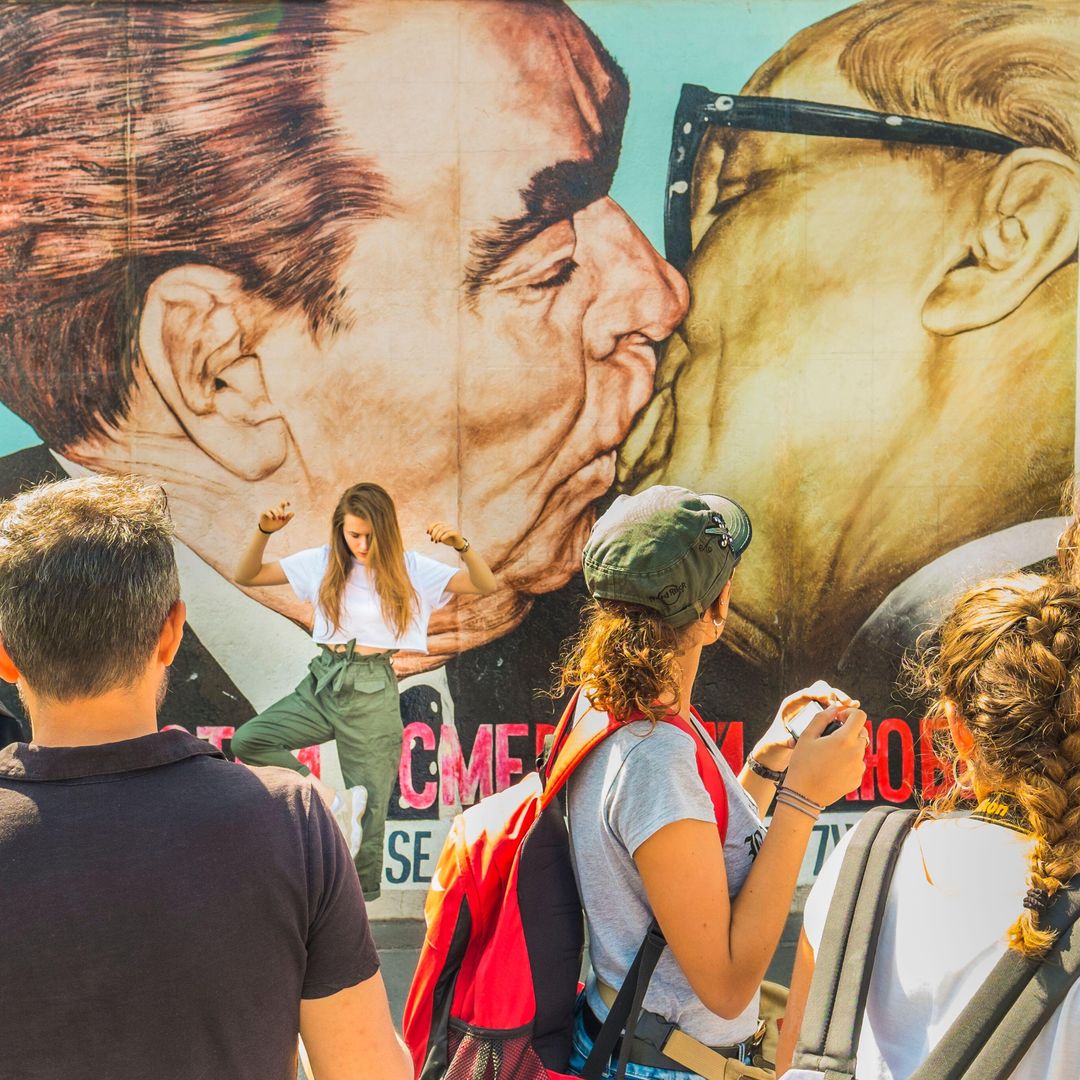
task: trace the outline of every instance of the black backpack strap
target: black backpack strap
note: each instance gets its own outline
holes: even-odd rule
[[[629,1050],[647,989],[653,973],[667,943],[655,918],[650,925],[632,964],[594,1042],[592,1049],[581,1071],[582,1080],[599,1080],[611,1058],[616,1044],[625,1031],[616,1080],[622,1080],[625,1073]]]
[[[901,849],[915,818],[915,811],[874,806],[858,824],[841,867],[818,952],[793,1067],[823,1072],[827,1080],[854,1080],[855,1061],[876,951],[893,872]]]
[[[1080,976],[1080,877],[1073,879],[1068,888],[1059,892],[1047,915],[1047,925],[1059,931],[1053,947],[1042,960],[1027,958],[1011,949],[1007,951],[921,1066],[912,1075],[910,1080],[1003,1080],[1012,1074],[1035,1039]]]

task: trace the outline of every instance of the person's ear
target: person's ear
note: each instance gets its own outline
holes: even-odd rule
[[[170,666],[173,662],[181,643],[186,619],[186,606],[182,600],[178,600],[166,617],[160,636],[156,655],[159,662],[166,667]],[[3,677],[2,668],[2,662],[0,662],[0,677]]]
[[[1044,148],[1024,148],[1007,155],[991,172],[973,221],[943,277],[926,300],[922,312],[922,323],[929,332],[947,336],[989,325],[1002,320],[1022,304],[1050,275],[1076,255],[1080,225],[1080,165],[1062,153]]]
[[[5,646],[2,640],[0,640],[0,679],[8,683],[13,684],[17,683],[21,675]]]
[[[286,460],[289,439],[286,421],[269,397],[256,344],[264,328],[267,306],[244,292],[236,276],[206,265],[188,264],[168,270],[155,280],[147,292],[139,326],[139,356],[163,401],[193,441],[216,462],[244,480],[258,480],[274,472]]]
[[[729,578],[714,604],[715,614],[715,618],[718,622],[726,620],[729,609],[733,578]]]
[[[960,713],[957,704],[947,699],[943,704],[944,714],[953,743],[962,759],[970,759],[974,751],[974,738],[969,728]]]

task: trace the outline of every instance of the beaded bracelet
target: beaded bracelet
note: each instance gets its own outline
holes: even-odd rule
[[[751,753],[746,760],[746,764],[753,773],[773,783],[779,787],[784,781],[787,774],[787,770],[779,771],[772,769],[758,761]]]

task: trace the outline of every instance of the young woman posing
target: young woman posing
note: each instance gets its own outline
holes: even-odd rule
[[[1029,574],[984,583],[964,595],[940,629],[917,669],[917,682],[933,702],[929,716],[941,720],[937,751],[956,777],[953,786],[922,814],[903,845],[890,888],[857,1054],[859,1075],[880,1080],[904,1080],[921,1064],[1009,946],[1028,956],[1042,956],[1052,940],[1039,915],[1050,897],[1080,871],[1080,591],[1073,585]],[[847,844],[842,842],[822,870],[808,899],[777,1066],[788,1067],[795,1047],[827,911]],[[1017,1080],[1074,1080],[1080,1072],[1080,985],[1074,985],[1012,1075]]]
[[[465,565],[461,571],[404,548],[395,508],[390,496],[378,485],[361,482],[345,491],[332,514],[329,545],[303,550],[274,562],[262,561],[269,536],[285,527],[293,517],[286,503],[264,513],[234,576],[240,586],[290,585],[298,598],[315,606],[313,637],[321,649],[295,691],[237,729],[232,741],[233,752],[248,764],[282,766],[309,774],[289,751],[335,739],[347,791],[339,793],[314,780],[334,809],[353,850],[364,895],[369,901],[380,894],[384,832],[389,800],[400,757],[402,728],[397,685],[390,658],[399,650],[426,652],[429,615],[456,594],[491,594],[496,588],[495,578],[483,558],[457,530],[439,521],[426,530],[432,541],[454,547]]]
[[[561,689],[579,688],[578,718],[593,708],[610,714],[625,725],[598,746],[569,781],[568,814],[573,860],[588,924],[592,970],[575,1022],[573,1068],[580,1073],[614,990],[621,985],[654,914],[669,944],[649,984],[644,1007],[730,1059],[750,1062],[758,1023],[758,989],[781,936],[811,829],[820,809],[856,787],[864,771],[865,718],[850,699],[822,683],[787,699],[737,779],[690,709],[701,654],[719,639],[726,620],[735,564],[750,542],[751,524],[743,509],[729,499],[659,486],[618,500],[596,524],[583,556],[585,578],[592,598],[582,630],[562,662]],[[727,802],[725,842],[718,831],[719,814],[697,770],[694,738],[665,718],[674,714],[700,729],[722,775]],[[653,1080],[686,1080],[699,1074],[633,1051],[626,1077]],[[795,745],[782,725],[811,699],[827,705]],[[775,795],[778,801],[766,836],[762,820]],[[735,1073],[730,1060],[725,1075],[771,1076],[754,1068]],[[826,736],[822,731],[833,718],[843,721],[839,730]]]

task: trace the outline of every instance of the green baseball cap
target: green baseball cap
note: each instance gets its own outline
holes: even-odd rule
[[[700,617],[718,597],[752,538],[752,526],[746,511],[735,501],[720,495],[699,494],[677,486],[653,486],[636,494],[620,496],[595,524],[583,553],[583,569],[587,586],[592,597],[636,604],[654,610],[671,626],[681,627]]]

